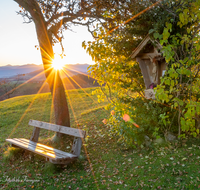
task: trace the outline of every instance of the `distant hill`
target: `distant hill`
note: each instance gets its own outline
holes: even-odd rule
[[[21,78],[17,86],[19,85],[19,88],[15,89],[17,90],[12,93],[8,95],[10,96],[5,95],[6,93],[12,89],[9,83],[6,89],[7,89],[7,91],[5,91],[5,88],[4,88],[0,86],[0,101],[4,100],[5,99],[17,96],[28,95],[33,94],[50,92],[49,85],[44,81],[46,80],[33,80],[27,83],[25,81],[21,81]],[[74,89],[84,88],[95,87],[99,86],[99,85],[96,80],[90,77],[86,74],[77,74],[72,76],[63,78],[63,83],[65,87],[65,89],[69,90]],[[10,82],[15,82],[14,80]],[[41,78],[38,79],[42,79],[42,76]]]
[[[0,101],[4,100],[5,99],[17,96],[34,94],[39,93],[41,93],[50,92],[49,85],[45,82],[46,78],[44,73],[44,69],[37,65],[16,66],[12,66],[8,65],[7,66],[1,67],[0,68],[3,73],[4,70],[4,72],[11,68],[14,70],[14,68],[18,69],[18,67],[22,68],[17,71],[26,71],[29,71],[24,69],[33,69],[28,73],[22,74],[18,72],[18,75],[16,75],[6,78],[0,78],[0,83],[2,80],[2,85],[0,85]],[[84,88],[93,87],[99,86],[96,80],[94,79],[90,76],[88,76],[87,69],[89,65],[87,64],[78,64],[74,65],[66,65],[65,69],[64,71],[68,74],[65,74],[61,75],[65,89],[69,90],[72,89]],[[15,88],[14,85],[18,86],[14,92],[6,94],[6,93]],[[38,70],[33,71],[33,70],[39,68]],[[3,82],[6,81],[6,83]]]
[[[6,78],[11,77],[15,75],[22,74],[30,73],[30,72],[38,70],[43,69],[43,66],[42,65],[28,64],[26,65],[19,66],[15,66],[9,65],[0,67],[0,78]]]
[[[89,65],[87,64],[82,65],[78,64],[74,65],[66,65],[66,67],[62,73],[63,73],[62,78],[69,77],[71,77],[78,74],[87,74],[87,69]],[[41,70],[37,70],[26,74],[22,77],[20,77],[20,80],[24,80],[25,81],[30,79],[33,78],[32,80],[33,82],[36,81],[42,81],[46,80],[45,74],[44,73],[44,69],[39,69]],[[12,78],[14,78],[13,76]]]
[[[42,65],[28,64],[27,65],[23,65],[17,66],[8,65],[0,67],[0,78],[6,78],[11,77],[15,75],[22,74],[30,73],[30,72],[38,70],[43,69],[43,66]]]
[[[0,67],[0,78],[7,78],[15,76],[21,74],[26,74],[26,76],[24,76],[25,80],[27,80],[31,77],[35,76],[43,71],[43,65],[27,64],[28,65],[16,66],[8,65]],[[79,72],[84,73],[86,73],[89,66],[89,64],[76,64],[74,65],[66,65],[67,69],[66,69],[68,72],[70,76],[72,76],[78,74]],[[43,74],[39,76],[38,75],[38,80],[45,80],[45,75]]]

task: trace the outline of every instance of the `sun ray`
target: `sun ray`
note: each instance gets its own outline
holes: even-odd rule
[[[96,80],[103,81],[97,78],[95,78],[90,75],[77,70],[70,68],[70,69],[66,66],[62,67],[67,70],[70,70],[78,73],[89,77]]]
[[[99,103],[93,99],[92,96],[85,91],[73,78],[69,76],[67,72],[63,70],[61,71],[63,72],[67,75],[70,77],[68,78],[71,78],[80,88],[82,90],[96,103]]]
[[[88,153],[87,148],[88,147],[84,146],[84,149],[86,153],[88,161],[89,161],[90,166],[95,182],[97,186],[97,182],[94,172],[90,158]],[[65,72],[63,73],[70,77],[66,71],[61,70],[60,72]],[[81,86],[80,86],[83,91],[87,94],[89,94],[87,92],[83,90]],[[94,118],[95,116],[97,120],[98,119],[95,114],[94,113]],[[80,96],[83,101],[84,102],[85,102],[82,97],[83,96]],[[72,82],[67,78],[70,83]],[[79,85],[76,81],[73,82],[75,82]],[[72,104],[70,104],[71,106],[72,108]],[[84,139],[82,139],[83,141],[84,143]],[[78,128],[80,128],[79,125]]]
[[[81,99],[85,104],[85,106],[86,104],[89,109],[90,109],[88,105],[83,98],[78,92],[77,90],[77,95],[78,93]],[[75,88],[71,81],[70,82],[69,78],[73,79],[70,77],[70,76],[63,79],[66,79],[70,84],[71,82],[71,85]],[[64,74],[67,76],[68,76],[68,73],[65,71],[62,70],[60,71],[61,75]],[[90,97],[93,102],[97,104],[98,104],[98,102],[94,100],[94,99]],[[89,94],[84,90],[83,89],[83,87],[82,89],[80,85],[81,90],[83,90],[88,96]],[[98,119],[95,114],[93,114],[96,119]],[[75,84],[78,84],[75,80],[73,81],[77,83]],[[65,81],[63,80],[64,85],[65,83]],[[102,109],[103,111],[103,108]]]
[[[49,77],[51,77],[51,75],[49,75],[49,76],[44,82],[40,89],[38,90],[37,95],[36,93],[32,101],[28,107],[25,111],[24,113],[16,125],[13,129],[8,137],[9,139],[11,136],[15,131],[21,122],[24,118],[25,116],[32,106],[34,102],[38,96],[40,92],[41,92],[44,87],[45,83],[47,82]]]
[[[83,98],[78,92],[79,91],[74,91],[76,92],[77,92],[77,93],[84,104],[90,109],[90,107],[89,106]],[[71,81],[70,82],[69,77],[63,78],[68,81],[67,82],[68,82],[75,88]],[[93,117],[96,118],[97,121],[98,119],[94,113],[91,115],[95,116]],[[63,80],[64,85],[66,82],[67,81],[65,81]],[[103,108],[104,107],[100,108],[105,111]],[[67,74],[65,73],[64,73],[65,75]],[[66,90],[66,87],[65,88]]]
[[[149,10],[153,8],[163,1],[164,0],[160,0],[156,2],[142,11],[130,18],[116,27],[109,31],[104,35],[103,35],[96,40],[98,41],[107,36],[116,30],[123,25],[125,25],[126,24],[132,20],[133,20],[139,16],[143,14]]]
[[[72,88],[73,86],[75,90],[76,88],[75,87],[69,79],[69,77],[65,77],[67,78],[62,79],[63,83],[66,84],[66,81],[63,80],[67,80],[67,82],[71,84]],[[79,96],[84,103],[85,103],[84,99],[83,98],[78,92],[79,91],[76,91]],[[61,76],[62,74],[66,76],[66,73],[62,72],[61,71]],[[65,89],[68,89],[66,87],[65,85]],[[87,105],[87,104],[86,103],[86,105]]]
[[[50,69],[52,68],[50,68],[48,69],[43,71],[36,75],[30,79],[21,84],[15,88],[11,90],[3,95],[0,96],[0,99],[7,95],[7,94],[11,93],[24,85],[30,82],[34,79],[38,77],[46,72]]]
[[[82,138],[83,145],[87,158],[88,161],[92,172],[92,174],[94,178],[96,186],[99,187],[97,185],[97,181],[96,177],[94,173],[93,167],[86,147],[84,144],[85,144],[84,138]],[[78,123],[76,115],[73,108],[69,94],[67,89],[65,88],[69,102],[73,115],[74,115],[75,123]],[[80,129],[79,125],[77,125],[78,129]]]

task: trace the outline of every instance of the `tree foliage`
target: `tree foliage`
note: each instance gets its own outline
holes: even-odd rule
[[[199,104],[200,93],[199,89],[200,83],[199,73],[200,69],[199,59],[200,53],[199,54],[200,46],[200,38],[199,34],[200,28],[199,22],[200,18],[200,10],[199,12],[200,3],[197,1],[190,1],[186,3],[184,1],[182,9],[178,9],[177,13],[179,17],[179,21],[177,22],[177,26],[180,30],[173,30],[173,22],[167,22],[162,34],[159,35],[160,41],[163,46],[163,54],[168,64],[168,70],[165,77],[162,80],[161,85],[157,89],[157,94],[158,100],[164,102],[168,103],[171,107],[171,109],[178,111],[178,122],[179,126],[178,135],[184,137],[191,134],[195,137],[199,134],[200,120],[199,121],[200,109],[200,102]]]
[[[124,25],[122,23],[132,16],[137,14],[156,1],[136,1],[132,2],[128,1],[123,5],[127,7],[128,14],[124,14],[116,20],[115,26],[121,24],[119,28],[111,33],[107,30],[100,27],[98,33],[99,39],[94,42],[83,43],[83,47],[85,47],[97,64],[91,66],[91,74],[99,80],[101,85],[105,85],[102,95],[100,99],[108,98],[111,103],[108,109],[115,110],[115,116],[111,115],[107,124],[124,140],[130,144],[140,144],[146,133],[151,137],[165,134],[169,130],[176,133],[180,132],[177,126],[182,123],[182,132],[191,131],[196,137],[198,130],[194,128],[195,122],[195,117],[199,114],[198,109],[199,87],[198,44],[198,15],[199,17],[198,1],[192,0],[190,1],[164,1],[150,10]],[[130,55],[140,42],[148,33],[154,38],[160,41],[163,47],[163,55],[168,63],[168,71],[157,90],[157,101],[153,102],[145,99],[143,93],[145,87],[140,69],[138,63],[130,60]],[[127,122],[123,120],[123,114],[128,114],[135,122]],[[138,124],[140,128],[135,128],[134,123]],[[111,16],[116,18],[114,14],[105,16]],[[176,107],[182,106],[180,109]]]

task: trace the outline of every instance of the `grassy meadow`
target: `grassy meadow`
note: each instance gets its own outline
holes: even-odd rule
[[[9,148],[9,144],[4,142],[6,138],[22,137],[29,139],[33,131],[33,127],[28,126],[29,119],[33,119],[48,122],[54,122],[54,118],[52,108],[52,99],[49,93],[35,95],[21,96],[10,99],[0,102],[0,185],[0,189],[35,189],[39,190],[48,189],[71,189],[75,190],[82,189],[157,189],[200,189],[200,139],[190,140],[184,143],[168,144],[160,147],[153,145],[148,148],[143,148],[139,150],[126,148],[117,142],[117,138],[110,133],[110,129],[103,124],[102,120],[108,117],[110,113],[103,108],[108,102],[98,103],[96,95],[91,95],[95,88],[88,88],[83,90],[72,90],[68,91],[68,101],[70,109],[71,123],[71,127],[77,128],[77,126],[87,131],[87,141],[82,148],[82,152],[80,158],[75,163],[63,166],[56,166],[46,162],[44,158],[37,155],[28,154],[18,150]],[[40,140],[49,139],[53,134],[45,130],[41,130],[40,135]],[[10,149],[8,156],[11,159],[5,159],[6,151]]]

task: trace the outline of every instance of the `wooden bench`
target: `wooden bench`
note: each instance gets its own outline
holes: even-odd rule
[[[80,155],[82,143],[82,139],[84,139],[86,134],[85,131],[78,129],[48,123],[34,120],[30,120],[29,123],[30,126],[34,126],[33,134],[32,135],[30,139],[30,140],[22,138],[20,138],[6,139],[6,141],[11,143],[12,146],[22,148],[30,151],[43,156],[46,157],[46,160],[51,162],[55,164],[67,164],[77,159]],[[68,153],[48,146],[38,143],[38,139],[40,130],[40,128],[49,130],[69,135],[74,136],[74,139],[72,147],[71,153]]]

